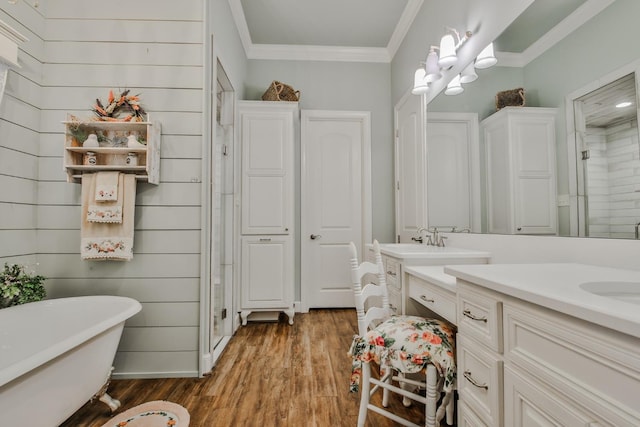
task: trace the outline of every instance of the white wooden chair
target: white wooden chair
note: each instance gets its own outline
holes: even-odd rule
[[[405,426],[419,426],[386,409],[391,391],[402,395],[405,406],[410,406],[412,400],[425,404],[425,427],[438,427],[446,412],[448,424],[453,424],[453,391],[455,384],[454,336],[453,327],[445,322],[413,316],[394,316],[389,306],[384,267],[378,242],[374,240],[375,263],[366,261],[359,264],[356,246],[351,242],[351,270],[358,324],[358,331],[349,352],[353,359],[353,368],[351,382],[351,391],[357,391],[361,382],[361,397],[357,427],[364,427],[368,410],[372,410]],[[371,403],[370,398],[378,389],[383,389],[382,408]],[[376,362],[381,368],[380,380],[372,377],[370,361]],[[369,283],[362,287],[363,278],[369,274],[376,274],[378,284]],[[420,373],[416,380],[407,378],[406,374]],[[427,391],[425,395],[420,394],[420,389]],[[442,399],[439,407],[437,402]]]

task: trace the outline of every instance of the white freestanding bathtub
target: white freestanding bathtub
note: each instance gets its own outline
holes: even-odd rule
[[[113,361],[125,321],[142,309],[140,303],[132,298],[109,296],[85,296],[47,300],[16,306],[0,310],[0,418],[3,424],[14,426],[45,427],[56,427],[103,389],[110,376]],[[120,404],[106,395],[102,399],[114,409]]]

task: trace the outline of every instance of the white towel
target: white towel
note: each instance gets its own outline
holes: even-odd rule
[[[119,201],[122,205],[122,219],[120,223],[92,222],[88,220],[89,202],[95,200],[95,193],[96,189],[95,182],[97,174],[89,174],[85,173],[82,178],[81,246],[80,250],[82,259],[93,260],[131,260],[133,256],[134,223],[135,211],[136,182],[135,175],[120,173],[118,178],[119,196]]]
[[[96,188],[95,195],[95,200],[99,202],[102,201],[118,201],[118,178],[120,173],[111,171],[112,172],[98,172],[97,175],[95,184]]]

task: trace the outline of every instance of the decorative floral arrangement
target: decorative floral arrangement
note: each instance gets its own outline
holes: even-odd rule
[[[127,122],[131,121],[140,122],[145,121],[145,117],[146,113],[140,104],[139,95],[129,95],[130,90],[126,89],[117,98],[111,89],[109,92],[106,107],[98,98],[92,110],[96,115],[99,121],[122,121]],[[120,115],[123,111],[127,116],[121,118]]]
[[[26,273],[24,265],[12,264],[10,265],[5,263],[4,269],[0,274],[0,308],[4,308],[25,303],[43,300],[46,295],[46,291],[43,285],[45,278],[44,276]]]

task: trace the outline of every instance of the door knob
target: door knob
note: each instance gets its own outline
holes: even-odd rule
[[[321,238],[322,236],[318,234],[311,234],[310,237],[310,239],[315,240]]]

